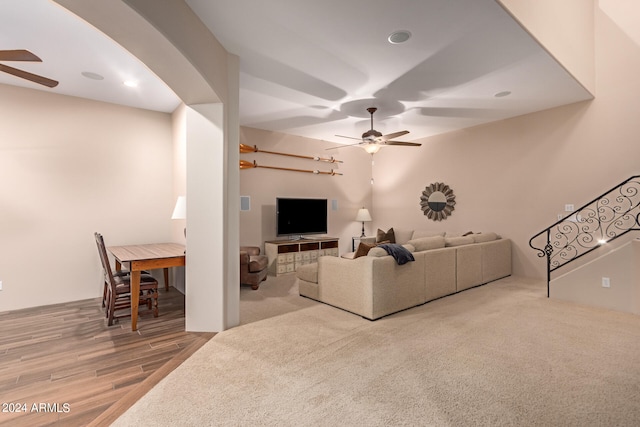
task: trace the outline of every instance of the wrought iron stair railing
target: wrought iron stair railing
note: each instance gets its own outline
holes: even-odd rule
[[[547,263],[547,297],[550,291],[551,272],[597,249],[604,244],[612,241],[634,230],[640,230],[640,176],[635,175],[581,207],[531,238],[529,242],[530,247],[538,251],[538,257],[546,257]],[[546,242],[542,248],[534,245],[533,241],[546,235]]]

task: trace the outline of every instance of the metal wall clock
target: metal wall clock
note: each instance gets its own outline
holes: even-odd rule
[[[435,182],[426,187],[420,198],[420,206],[425,216],[435,221],[440,221],[450,216],[455,206],[455,196],[452,189],[447,185],[443,183]]]

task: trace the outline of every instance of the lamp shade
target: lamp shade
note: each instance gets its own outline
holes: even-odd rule
[[[358,221],[363,222],[367,222],[372,221],[372,219],[368,209],[364,208],[360,208],[362,209],[359,209],[355,220]]]
[[[179,196],[176,203],[171,219],[186,219],[186,196]]]

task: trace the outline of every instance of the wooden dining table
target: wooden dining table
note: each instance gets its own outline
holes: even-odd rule
[[[169,267],[184,266],[186,261],[185,250],[185,245],[174,243],[154,243],[152,244],[142,244],[136,245],[114,246],[107,247],[107,250],[114,256],[117,270],[121,269],[123,265],[130,270],[131,312],[131,323],[132,331],[137,330],[137,323],[140,287],[140,275],[142,270],[164,269],[165,290],[169,290]]]

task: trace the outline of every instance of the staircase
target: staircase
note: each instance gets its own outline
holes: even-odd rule
[[[546,257],[547,263],[547,296],[549,297],[549,285],[551,278],[551,272],[597,249],[602,245],[612,241],[634,230],[640,230],[640,176],[633,176],[532,237],[529,242],[530,247],[538,251],[538,257]],[[539,241],[538,246],[534,245],[534,241]]]

